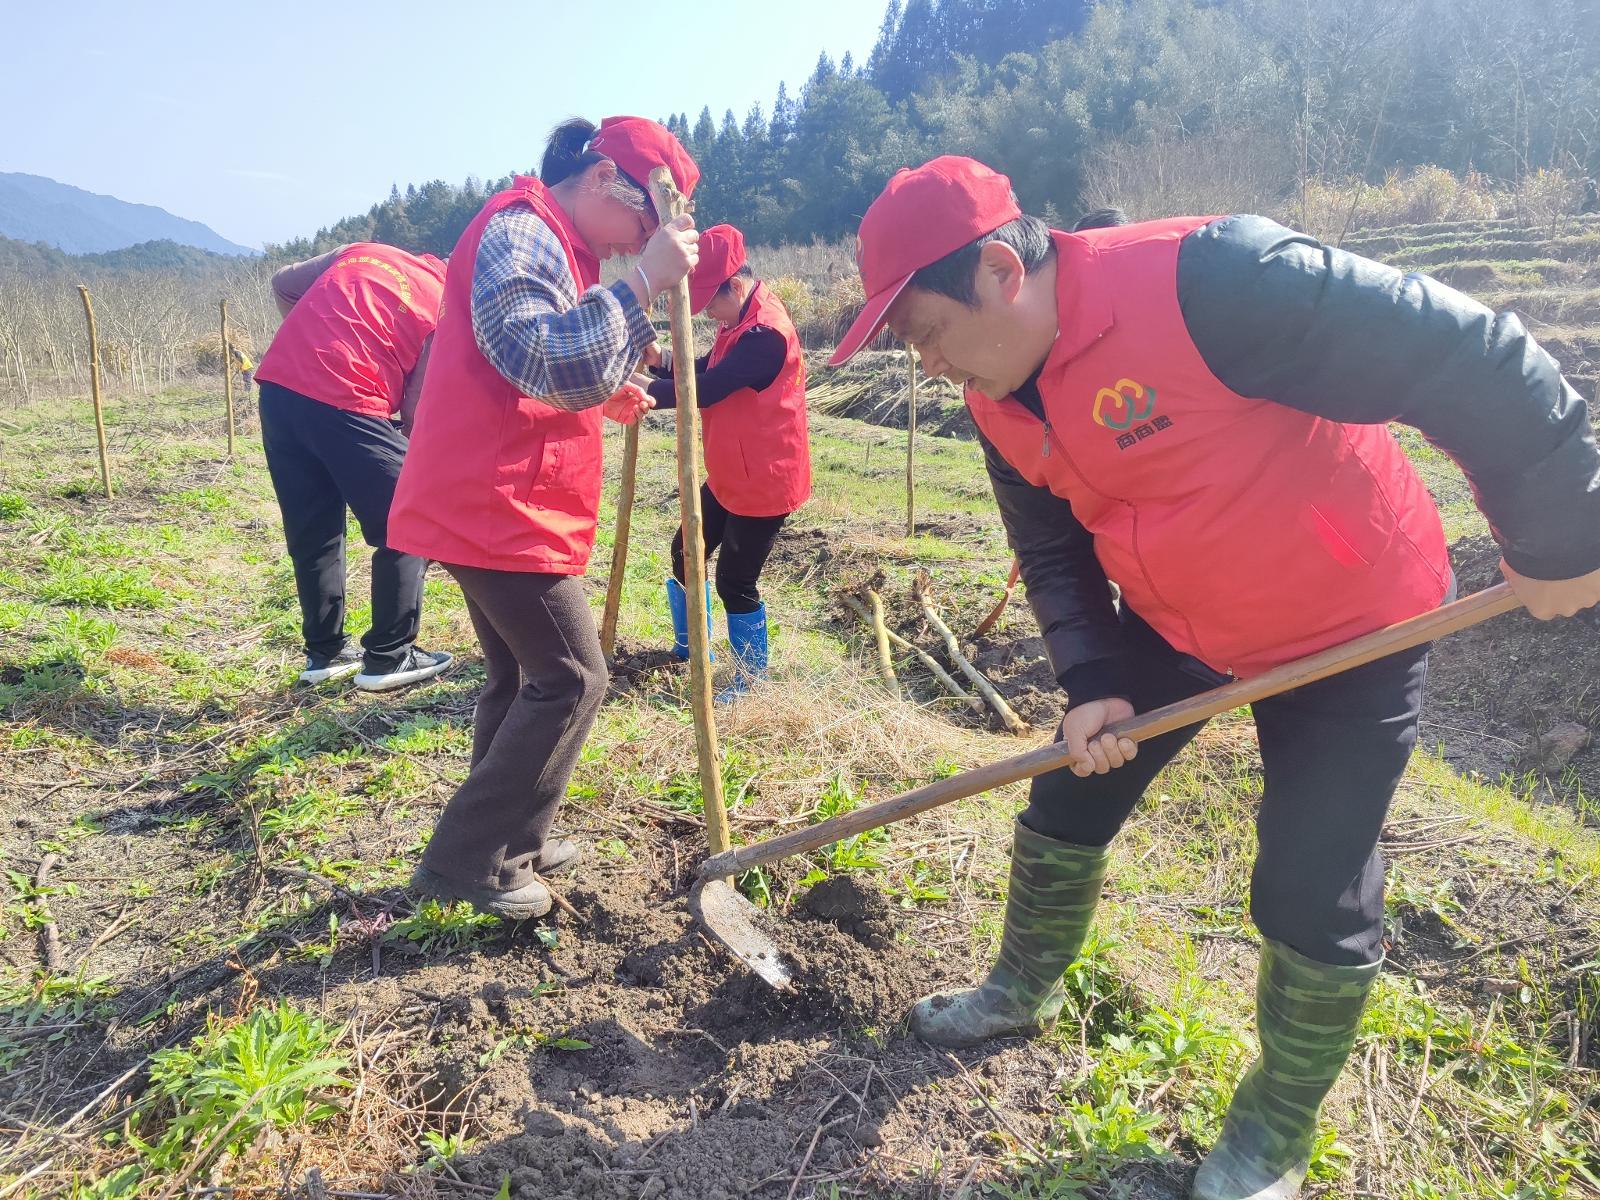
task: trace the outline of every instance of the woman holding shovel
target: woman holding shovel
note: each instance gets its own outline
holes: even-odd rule
[[[699,262],[690,277],[691,310],[715,319],[720,327],[710,351],[694,364],[702,420],[706,478],[701,490],[705,552],[718,551],[716,590],[726,612],[735,673],[732,683],[715,697],[720,702],[730,701],[767,673],[769,624],[757,581],[786,518],[809,499],[811,480],[803,353],[793,323],[781,299],[754,275],[747,263],[743,236],[733,225],[710,226],[701,235]],[[672,543],[673,576],[666,583],[677,657],[687,660],[689,652],[683,532],[680,527]],[[638,379],[659,409],[675,407],[675,389],[670,358],[652,380]]]
[[[571,869],[579,853],[573,842],[549,837],[552,822],[606,689],[607,672],[581,583],[594,541],[602,470],[601,412],[624,423],[635,420],[651,401],[623,384],[640,359],[657,360],[648,305],[695,266],[698,235],[687,216],[659,227],[644,183],[654,168],[665,165],[684,194],[693,191],[699,169],[670,132],[652,120],[613,116],[598,127],[573,119],[553,131],[538,178],[519,177],[471,221],[453,251],[432,359],[389,524],[393,544],[442,563],[461,585],[485,658],[487,679],[476,705],[471,771],[442,814],[412,882],[416,891],[444,899],[466,899],[482,911],[516,920],[544,914],[553,902],[539,875]],[[619,252],[641,255],[636,266],[610,287],[598,287],[599,263]]]
[[[1260,217],[1184,218],[1065,234],[1021,213],[1007,179],[970,159],[946,157],[896,175],[862,220],[857,254],[868,303],[833,359],[844,361],[886,324],[918,351],[927,370],[964,385],[1006,528],[1057,676],[1070,696],[1061,731],[1077,765],[1037,777],[1017,825],[1000,959],[977,988],[926,997],[910,1014],[913,1031],[934,1044],[962,1045],[1044,1029],[1063,1007],[1062,974],[1079,952],[1099,899],[1110,843],[1151,779],[1196,733],[1191,726],[1136,745],[1102,732],[1107,725],[1432,610],[1453,591],[1453,578],[1436,507],[1385,423],[1411,423],[1462,466],[1503,550],[1506,580],[1536,618],[1570,615],[1600,602],[1600,460],[1584,403],[1513,315],[1495,314],[1452,289],[1319,244]],[[1343,1068],[1381,962],[1384,863],[1376,848],[1390,800],[1416,741],[1427,648],[1392,655],[1254,704],[1265,775],[1250,910],[1263,939],[1257,999],[1261,1057],[1238,1086],[1220,1140],[1197,1172],[1193,1195],[1208,1200],[1296,1197],[1305,1178],[1322,1100]]]

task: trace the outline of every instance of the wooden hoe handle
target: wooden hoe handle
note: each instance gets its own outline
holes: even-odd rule
[[[1198,723],[1247,704],[1306,685],[1459,631],[1521,606],[1508,584],[1504,583],[1340,645],[1285,664],[1253,678],[1241,680],[1107,726],[1104,732],[1139,742]],[[796,854],[808,852],[948,803],[1070,765],[1073,756],[1063,742],[1053,743],[983,766],[766,841],[714,855],[701,864],[701,878],[728,876]]]

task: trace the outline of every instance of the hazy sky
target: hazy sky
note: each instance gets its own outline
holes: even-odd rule
[[[809,75],[820,52],[868,54],[885,8],[881,0],[807,0],[800,4],[699,0],[682,3],[486,0],[282,0],[278,3],[178,0],[0,0],[0,170],[29,172],[204,222],[231,240],[253,247],[307,233],[382,199],[392,183],[491,178],[535,166],[548,128],[566,116],[697,114],[708,103],[717,119],[730,106],[741,120],[754,101],[768,114],[780,79],[794,92]]]

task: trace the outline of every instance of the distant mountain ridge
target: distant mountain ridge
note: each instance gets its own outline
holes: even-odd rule
[[[72,255],[41,242],[27,243],[0,236],[0,273],[9,270],[35,276],[68,273],[85,277],[129,271],[168,271],[220,270],[235,266],[241,261],[238,255],[224,255],[163,239],[146,242],[116,250],[89,254]]]
[[[103,253],[153,241],[168,241],[226,255],[252,255],[258,252],[227,240],[202,223],[181,218],[155,206],[133,203],[91,192],[34,174],[0,172],[0,236],[28,243],[43,243],[71,254]]]

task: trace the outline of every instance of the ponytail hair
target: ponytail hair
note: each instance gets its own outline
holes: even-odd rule
[[[581,117],[572,117],[557,125],[550,133],[541,163],[539,174],[542,182],[549,186],[553,186],[599,162],[604,156],[585,148],[597,131],[597,126]]]
[[[607,156],[586,148],[598,130],[598,126],[580,117],[572,117],[560,123],[551,131],[540,165],[539,178],[547,186],[553,186],[581,174],[597,163],[608,160]],[[653,211],[649,195],[640,183],[632,179],[618,167],[617,174],[603,193],[632,209],[642,212]]]
[[[1124,210],[1119,207],[1105,207],[1088,212],[1081,216],[1072,227],[1073,233],[1087,230],[1122,226],[1130,224],[1130,219]]]

